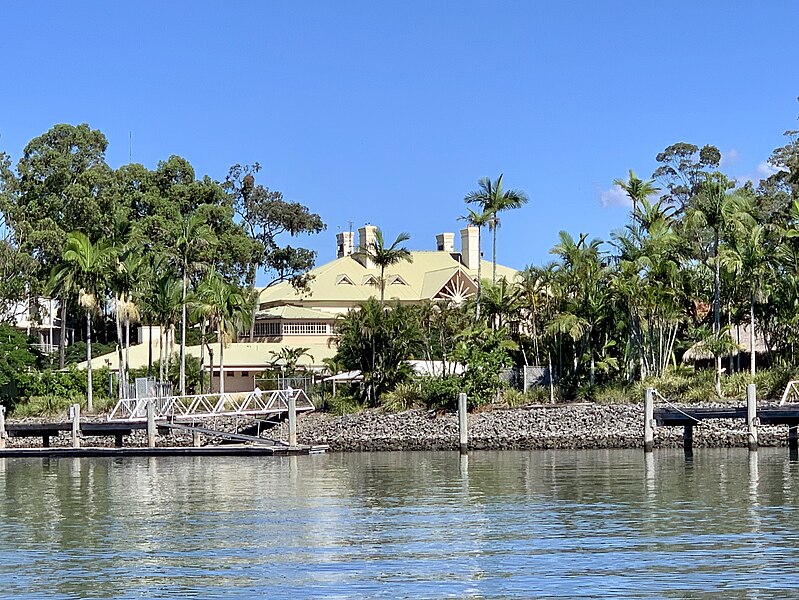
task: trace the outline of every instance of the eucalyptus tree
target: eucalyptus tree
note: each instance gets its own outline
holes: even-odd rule
[[[385,273],[386,268],[404,262],[412,262],[413,259],[410,251],[400,244],[410,239],[410,235],[406,232],[399,233],[391,245],[387,246],[381,229],[376,227],[374,239],[370,241],[366,247],[360,248],[358,252],[380,268],[380,275],[378,281],[380,292],[380,301],[381,307],[384,303],[385,286],[386,282]]]
[[[477,273],[477,284],[476,301],[475,320],[479,322],[481,314],[482,284],[482,254],[481,250],[482,228],[491,223],[493,218],[492,213],[487,213],[483,211],[477,212],[470,208],[467,208],[467,214],[459,218],[464,220],[470,225],[477,227],[478,231],[477,242],[478,250]]]
[[[491,215],[489,222],[489,228],[493,231],[492,272],[492,283],[496,283],[497,250],[497,230],[500,224],[500,213],[510,210],[520,208],[530,200],[522,190],[503,190],[503,177],[501,173],[498,178],[493,181],[487,177],[481,178],[478,182],[479,189],[469,192],[464,199],[466,203],[474,203],[479,205],[483,214]]]
[[[84,231],[92,241],[108,235],[118,208],[112,193],[111,171],[105,162],[105,152],[108,142],[102,131],[92,129],[86,124],[76,125],[58,124],[26,145],[16,167],[16,175],[7,167],[0,172],[5,190],[3,212],[21,252],[33,258],[38,266],[38,275],[27,280],[27,293],[33,296],[40,294],[42,285],[54,268],[61,263],[68,234],[74,231]],[[67,298],[59,296],[61,315],[61,332],[59,348],[59,365],[64,366],[64,346],[66,342]]]
[[[251,318],[252,311],[244,293],[237,285],[226,282],[218,272],[212,270],[203,279],[197,289],[196,298],[198,309],[208,316],[212,325],[216,330],[220,344],[220,354],[219,358],[220,372],[220,393],[224,395],[224,349],[228,343],[234,339],[237,332],[248,326]]]
[[[653,178],[659,181],[665,189],[662,198],[681,213],[688,203],[698,192],[701,185],[711,173],[715,172],[721,161],[721,153],[715,146],[706,145],[701,148],[693,144],[684,142],[679,142],[669,146],[656,156],[656,161],[660,164],[653,173]]]
[[[87,410],[93,413],[92,374],[91,331],[92,314],[105,299],[106,282],[117,250],[107,241],[101,240],[93,244],[85,233],[72,231],[67,237],[66,246],[63,252],[61,265],[52,272],[50,287],[56,289],[79,290],[78,303],[85,311],[87,347]]]
[[[270,278],[267,287],[288,279],[298,288],[306,284],[305,275],[314,265],[316,253],[309,249],[282,244],[282,238],[286,235],[293,238],[301,235],[318,233],[327,228],[320,216],[298,202],[285,201],[282,192],[255,183],[255,176],[261,169],[259,163],[251,165],[236,164],[231,167],[223,185],[232,199],[233,207],[249,237],[254,243],[246,268],[245,282],[251,291],[255,290],[257,272],[261,269],[267,270]],[[254,339],[254,314],[250,331],[250,340]]]

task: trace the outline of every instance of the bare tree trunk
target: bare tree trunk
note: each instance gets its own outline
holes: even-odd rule
[[[716,229],[714,240],[714,334],[719,335],[720,331],[720,268],[719,245],[719,233]],[[716,369],[715,378],[715,390],[718,397],[722,397],[721,382],[721,368],[722,359],[720,353],[715,356],[715,365]]]
[[[119,315],[119,299],[118,296],[116,300],[115,321],[115,325],[117,333],[117,346],[116,344],[118,363],[118,398],[121,399],[124,397],[123,384],[124,372],[122,339],[123,341],[122,330],[122,324]]]
[[[497,234],[498,222],[496,222],[496,213],[495,215],[495,221],[493,229],[493,242],[492,271],[492,283],[496,285],[497,249]]]
[[[481,240],[481,232],[482,228],[478,226],[478,253],[477,276],[477,287],[476,310],[476,322],[480,319],[482,291],[482,284],[481,280],[482,276],[482,269]]]

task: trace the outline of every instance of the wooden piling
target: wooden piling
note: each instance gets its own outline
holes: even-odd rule
[[[74,404],[70,408],[69,413],[72,423],[71,434],[72,448],[80,448],[80,404]]]
[[[684,428],[683,434],[684,452],[692,452],[693,448],[693,433],[694,427],[691,423],[691,425],[685,425]]]
[[[155,408],[153,400],[149,400],[147,403],[147,431],[148,447],[152,448],[156,447],[156,436],[155,413]]]
[[[459,393],[458,398],[458,409],[459,431],[459,450],[461,455],[465,455],[468,454],[467,401],[467,393]]]
[[[799,437],[797,434],[797,424],[789,425],[788,444],[790,450],[796,451],[799,447]]]
[[[0,449],[5,449],[6,445],[7,433],[5,427],[5,413],[6,409],[5,406],[0,405]]]
[[[653,388],[647,388],[645,393],[644,414],[644,452],[653,452],[654,448],[654,431],[653,427],[654,417],[654,393]]]
[[[297,447],[297,430],[296,397],[293,391],[288,391],[288,412],[289,434],[289,447]]]
[[[755,384],[748,384],[746,389],[747,409],[748,446],[749,451],[758,451],[757,413],[756,386]]]
[[[199,432],[192,432],[192,443],[193,447],[201,447],[202,443],[201,444],[202,440],[201,435]]]

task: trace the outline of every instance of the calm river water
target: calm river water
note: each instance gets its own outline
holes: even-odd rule
[[[659,450],[647,464],[641,451],[474,452],[466,460],[453,453],[375,453],[276,458],[0,459],[0,598],[347,598],[351,597],[474,598],[559,597],[776,598],[799,597],[799,463],[789,461],[787,449],[764,449],[750,457],[746,450],[701,450],[688,462],[680,451]]]

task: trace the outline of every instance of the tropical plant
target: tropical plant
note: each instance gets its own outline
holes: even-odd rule
[[[105,239],[93,244],[83,232],[72,232],[67,237],[67,242],[62,256],[63,264],[54,271],[51,277],[50,288],[79,289],[78,304],[85,310],[87,351],[87,410],[93,413],[91,333],[92,316],[105,299],[105,285],[110,266],[116,254],[116,249]]]
[[[465,202],[478,204],[481,208],[482,215],[490,215],[489,228],[493,231],[492,272],[492,283],[496,283],[497,249],[497,230],[500,224],[499,214],[508,210],[517,209],[528,202],[528,196],[521,190],[504,190],[502,183],[503,175],[501,175],[494,181],[487,177],[481,178],[478,183],[479,188],[468,193],[465,198]]]
[[[398,234],[395,240],[390,246],[386,246],[383,234],[380,228],[375,228],[375,232],[374,239],[370,241],[366,247],[359,249],[359,253],[365,257],[380,268],[380,275],[378,282],[380,293],[380,304],[384,304],[385,287],[386,283],[385,272],[386,268],[404,261],[412,262],[412,256],[409,250],[400,244],[410,239],[410,235],[405,232]]]
[[[481,248],[482,228],[487,225],[493,222],[493,214],[482,211],[478,212],[468,208],[466,215],[459,218],[467,221],[468,224],[477,227],[478,231],[477,240],[478,251],[477,272],[477,282],[476,303],[475,320],[479,321],[481,316],[482,280],[482,257]]]
[[[226,282],[217,272],[212,269],[201,282],[196,293],[196,301],[199,310],[208,316],[211,326],[216,329],[220,345],[219,367],[220,379],[219,393],[224,394],[224,348],[234,339],[236,332],[249,326],[249,322],[252,314],[251,307],[246,300],[246,296],[238,286]]]

